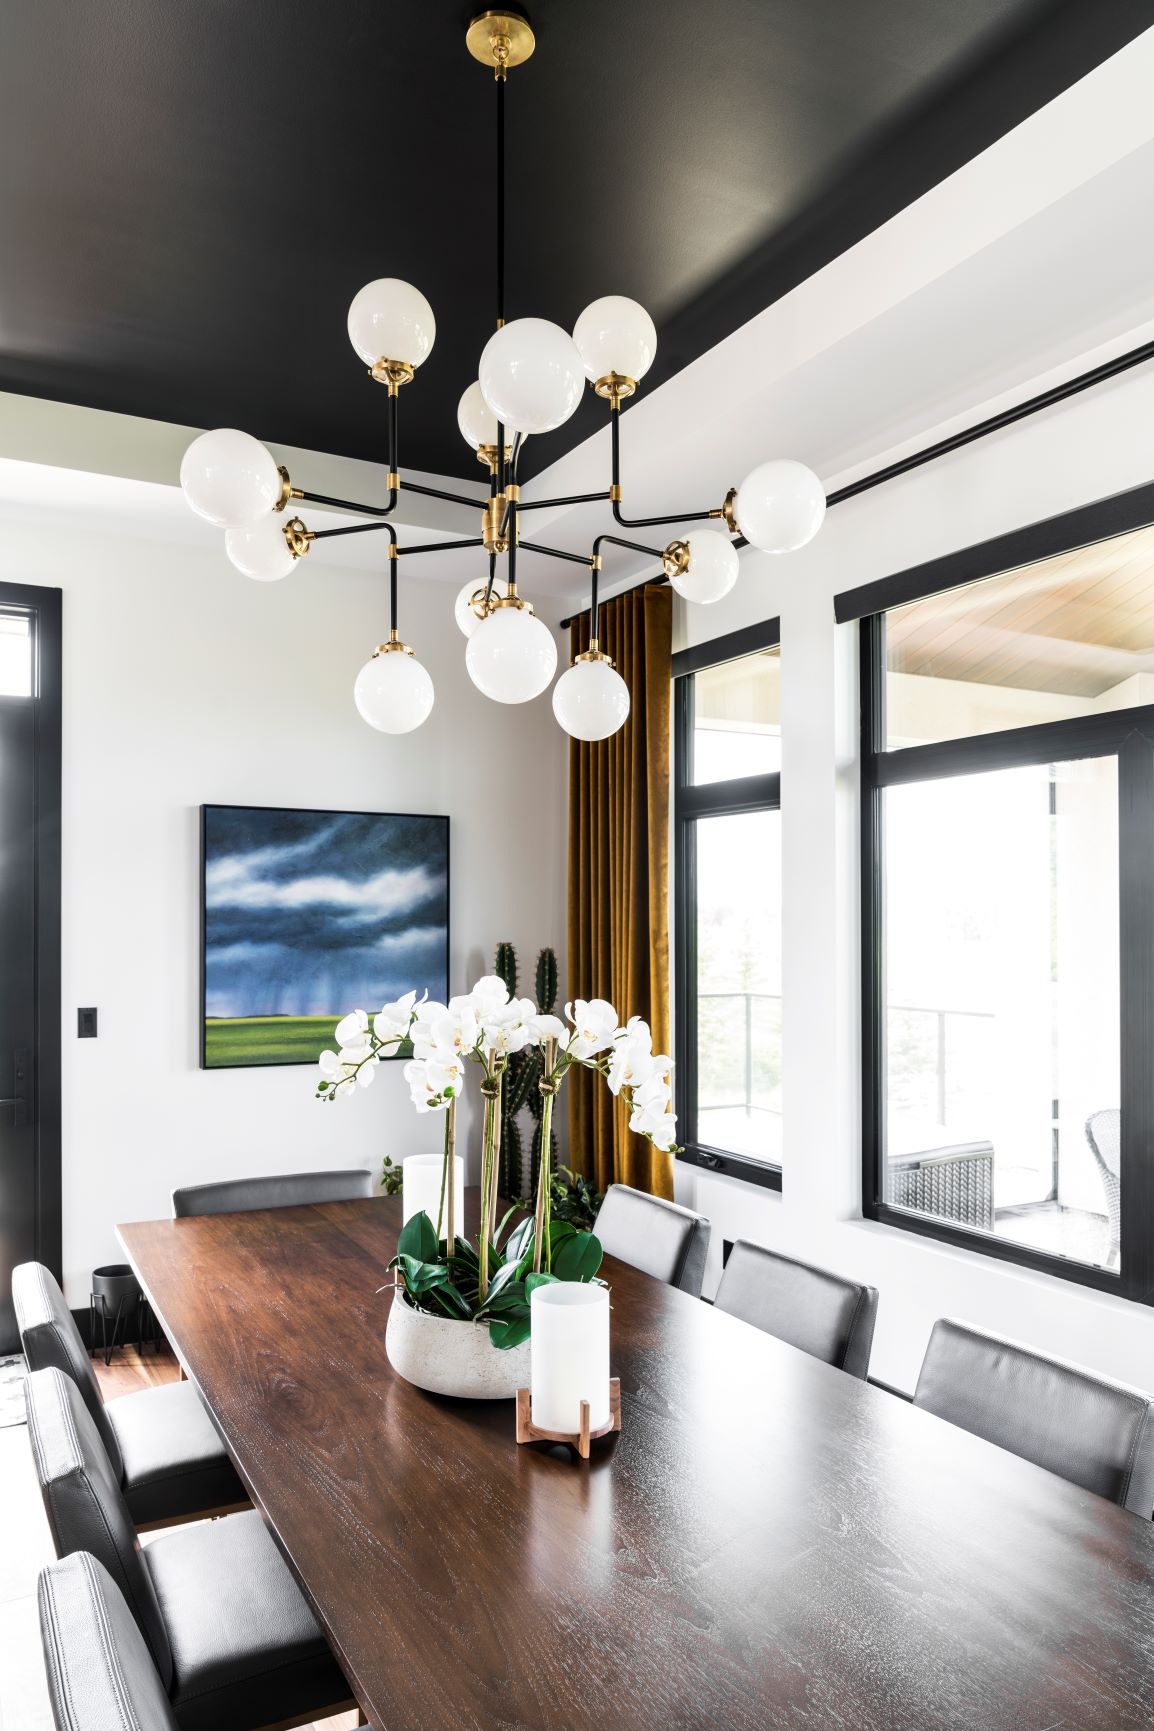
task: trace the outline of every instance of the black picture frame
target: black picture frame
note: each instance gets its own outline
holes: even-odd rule
[[[838,619],[859,619],[862,1107],[862,1211],[865,1218],[978,1254],[1151,1305],[1154,1301],[1154,1043],[1154,704],[887,751],[885,621],[889,609],[1154,524],[1154,485],[1146,484],[935,560],[837,597]],[[997,769],[1099,756],[1117,757],[1119,782],[1121,1210],[1120,1269],[1114,1270],[1079,1262],[886,1203],[884,1195],[886,1030],[884,896],[884,791],[888,787]]]
[[[271,812],[318,818],[348,817],[411,820],[440,826],[442,830],[445,885],[445,908],[442,976],[446,999],[449,992],[451,942],[451,866],[450,821],[449,815],[409,812],[358,811],[217,802],[207,802],[199,807],[199,969],[198,1032],[199,1066],[202,1070],[275,1069],[315,1065],[315,1056],[273,1062],[241,1062],[230,1064],[208,1061],[207,1016],[207,950],[209,930],[209,914],[206,891],[206,869],[208,862],[208,814],[221,811]],[[399,1050],[390,1057],[402,1058],[408,1055],[405,1050]],[[370,1012],[378,1006],[364,1005]],[[355,1006],[349,1005],[342,1014]]]

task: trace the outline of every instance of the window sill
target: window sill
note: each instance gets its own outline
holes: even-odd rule
[[[782,1167],[745,1156],[699,1145],[689,1145],[679,1151],[676,1157],[678,1161],[710,1173],[738,1179],[760,1187],[780,1192],[782,1188]]]

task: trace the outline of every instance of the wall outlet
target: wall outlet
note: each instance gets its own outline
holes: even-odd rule
[[[95,1007],[78,1008],[77,1015],[78,1019],[77,1034],[78,1038],[96,1038],[98,1033],[98,1013]]]

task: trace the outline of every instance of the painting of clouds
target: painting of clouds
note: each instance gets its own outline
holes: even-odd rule
[[[448,994],[448,818],[427,816],[325,812],[210,805],[202,807],[203,1009],[202,1068],[314,1063],[331,1041],[336,1022],[353,1007],[373,1011],[412,988],[444,1002]]]

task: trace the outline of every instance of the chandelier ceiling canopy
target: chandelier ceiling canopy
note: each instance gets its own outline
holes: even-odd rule
[[[758,465],[715,506],[656,517],[625,516],[621,458],[621,406],[636,394],[657,353],[657,334],[651,317],[635,300],[612,293],[586,306],[571,332],[538,316],[505,320],[505,94],[508,72],[529,60],[536,44],[527,19],[512,11],[487,11],[470,22],[466,39],[469,53],[493,73],[496,96],[495,177],[495,328],[479,356],[477,380],[465,388],[458,407],[458,429],[489,474],[488,497],[475,499],[403,479],[399,459],[399,397],[434,349],[435,312],[418,287],[386,276],[361,287],[348,309],[348,338],[372,380],[386,389],[387,500],[379,504],[327,498],[297,486],[262,443],[236,428],[206,431],[189,446],[181,466],[181,485],[190,508],[225,531],[225,551],[237,570],[258,581],[285,578],[318,540],[351,533],[383,532],[387,539],[390,629],[356,678],[353,697],[364,720],[384,733],[409,733],[426,719],[434,704],[433,680],[398,633],[399,567],[416,556],[485,551],[488,569],[469,577],[456,599],[453,616],[466,638],[465,665],[474,685],[493,701],[518,705],[544,693],[557,671],[556,640],[517,588],[517,548],[584,565],[591,576],[590,644],[553,687],[553,708],[560,725],[575,739],[606,739],[623,725],[631,707],[627,687],[598,643],[598,588],[605,548],[621,548],[656,559],[674,588],[690,603],[714,603],[732,589],[740,570],[735,535],[768,553],[793,552],[814,538],[825,515],[825,495],[818,477],[799,462],[777,456]],[[525,438],[550,432],[572,417],[588,387],[605,402],[611,429],[609,482],[602,491],[556,500],[521,500],[517,466]],[[390,520],[404,491],[429,496],[474,512],[479,533],[449,542],[402,545]],[[588,555],[552,548],[524,538],[521,519],[535,509],[596,502],[607,505],[611,527],[594,538]],[[348,510],[368,520],[348,527],[312,530],[292,508],[297,500]],[[631,538],[634,531],[697,524],[660,547]]]

